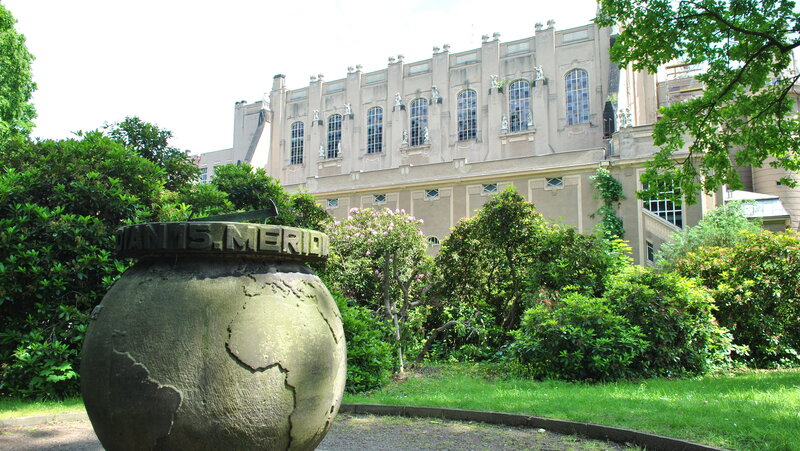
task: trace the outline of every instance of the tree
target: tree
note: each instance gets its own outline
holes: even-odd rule
[[[36,88],[31,76],[31,63],[34,58],[29,52],[25,44],[25,38],[14,29],[15,20],[12,15],[4,6],[0,4],[0,142],[6,141],[9,137],[17,135],[27,136],[33,127],[33,120],[36,116],[34,107],[30,102],[31,97]]]
[[[665,271],[674,270],[676,264],[683,258],[702,247],[730,247],[736,244],[744,242],[748,233],[758,233],[761,229],[761,223],[759,219],[750,220],[744,216],[742,204],[738,202],[731,202],[713,209],[696,225],[672,234],[670,241],[661,245],[655,257],[655,263],[658,268]]]
[[[263,168],[254,168],[247,163],[232,165],[217,166],[211,185],[220,191],[227,194],[227,199],[236,210],[257,210],[271,207],[270,201],[274,202],[279,214],[277,218],[268,218],[268,223],[309,228],[321,231],[330,220],[330,215],[317,204],[313,196],[305,192],[300,192],[292,194],[287,193],[279,181],[269,176]]]
[[[178,149],[169,145],[169,140],[172,136],[172,132],[164,129],[160,129],[157,125],[142,121],[139,117],[126,117],[123,121],[104,126],[108,135],[120,143],[133,149],[141,156],[155,163],[165,171],[167,178],[166,188],[173,191],[177,191],[187,186],[199,177],[199,169],[190,157]]]
[[[701,190],[711,193],[724,183],[738,189],[742,185],[734,165],[749,165],[760,167],[765,164],[793,171],[800,170],[800,121],[794,112],[796,83],[800,75],[791,71],[792,51],[800,45],[800,15],[793,0],[600,0],[600,10],[596,23],[605,26],[619,25],[621,30],[611,50],[611,59],[635,69],[657,73],[658,67],[676,59],[691,64],[702,65],[706,70],[696,78],[705,85],[702,96],[663,108],[653,133],[654,143],[661,147],[649,164],[643,178],[649,187],[639,194],[643,199],[659,195],[666,181],[681,187],[673,193],[676,199],[682,195],[692,204]],[[688,147],[688,155],[675,160],[674,153]],[[796,187],[796,180],[784,179],[784,183]],[[687,147],[685,135],[692,138]]]
[[[382,313],[391,326],[397,347],[399,370],[404,371],[404,343],[408,338],[408,330],[414,308],[422,305],[422,295],[428,274],[429,258],[426,253],[427,245],[425,238],[419,227],[421,221],[401,211],[362,209],[352,208],[347,219],[330,224],[326,231],[330,235],[331,253],[326,266],[324,278],[331,284],[333,289],[338,290],[361,305]]]
[[[598,235],[581,235],[573,229],[550,224],[535,208],[513,189],[509,188],[489,201],[474,217],[460,221],[442,244],[442,248],[436,259],[436,286],[433,294],[447,302],[449,310],[454,310],[453,316],[464,317],[477,311],[477,324],[483,325],[478,333],[486,335],[481,341],[490,356],[510,339],[509,333],[519,327],[522,314],[527,304],[536,301],[541,292],[572,291],[595,297],[603,294],[605,279],[629,262],[621,240],[608,240]],[[476,334],[470,332],[468,336],[476,338]]]

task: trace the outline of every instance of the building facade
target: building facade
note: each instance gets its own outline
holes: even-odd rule
[[[591,234],[599,219],[593,216],[601,205],[590,178],[598,167],[607,167],[623,185],[626,198],[619,211],[636,261],[645,265],[671,233],[698,222],[706,211],[725,201],[725,195],[702,195],[694,205],[677,205],[664,199],[635,200],[644,164],[656,150],[650,137],[659,107],[697,90],[687,77],[660,80],[658,75],[621,70],[610,62],[611,31],[592,24],[557,32],[552,23],[537,26],[533,37],[502,43],[498,36],[484,36],[480,48],[453,54],[447,46],[435,47],[430,59],[406,64],[402,56],[390,59],[386,68],[365,73],[360,66],[348,68],[346,78],[329,81],[315,75],[304,88],[287,90],[285,76],[275,75],[269,99],[253,103],[236,103],[234,148],[201,155],[200,166],[211,177],[214,165],[244,161],[264,168],[290,191],[307,190],[336,218],[345,218],[351,208],[401,208],[424,220],[423,231],[428,237],[432,252],[461,218],[470,217],[495,193],[512,184],[549,219]],[[776,180],[774,175],[751,170],[751,189],[758,179]],[[787,193],[764,192],[785,199],[800,199],[796,189]]]

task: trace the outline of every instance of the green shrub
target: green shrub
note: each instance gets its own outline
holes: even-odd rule
[[[516,340],[511,346],[512,352],[521,363],[527,367],[532,376],[558,379],[592,381],[611,381],[634,376],[633,363],[647,350],[648,344],[638,326],[631,325],[627,319],[613,312],[607,301],[601,298],[591,298],[578,293],[571,293],[558,300],[545,300],[525,311],[520,329],[515,332]]]
[[[112,258],[114,230],[128,221],[147,220],[156,209],[163,183],[163,172],[152,163],[99,133],[89,133],[77,139],[31,143],[22,141],[7,142],[0,157],[3,169],[0,173],[0,281],[0,393],[18,396],[55,398],[77,394],[78,355],[89,311],[101,300],[108,286],[127,268],[128,262]]]
[[[688,276],[695,276],[711,291],[717,310],[716,316],[720,324],[730,330],[735,344],[749,347],[749,355],[737,355],[738,360],[756,367],[795,366],[800,365],[800,237],[794,233],[779,233],[761,232],[756,234],[747,234],[742,242],[726,248],[716,247],[703,247],[688,255],[677,263],[677,271]]]
[[[367,391],[379,388],[388,383],[395,367],[394,354],[395,349],[390,343],[391,332],[382,320],[375,318],[374,314],[364,307],[357,305],[335,291],[333,295],[342,317],[347,346],[347,374],[346,391],[353,393]]]
[[[731,351],[731,337],[727,330],[718,326],[712,313],[713,300],[708,292],[693,281],[672,273],[655,273],[639,266],[632,266],[611,278],[605,296],[615,312],[624,317],[633,325],[639,327],[648,343],[647,350],[637,358],[635,364],[637,372],[645,377],[664,376],[677,376],[701,374],[728,361]]]

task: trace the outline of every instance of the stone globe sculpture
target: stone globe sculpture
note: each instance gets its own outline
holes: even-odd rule
[[[314,449],[322,440],[340,407],[346,376],[346,349],[340,314],[330,292],[304,263],[327,256],[328,236],[316,231],[272,225],[207,221],[203,222],[149,223],[125,227],[117,233],[119,254],[138,257],[138,262],[124,273],[93,312],[82,352],[81,372],[82,390],[87,412],[100,442],[109,450],[179,449],[194,450]]]

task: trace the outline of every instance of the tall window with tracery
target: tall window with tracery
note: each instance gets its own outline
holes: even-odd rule
[[[290,146],[290,164],[299,164],[303,163],[304,132],[304,124],[301,122],[295,122],[291,125]]]
[[[566,74],[565,79],[566,103],[567,125],[575,125],[589,122],[589,80],[587,71],[580,69],[575,69]]]
[[[367,153],[378,153],[382,152],[383,124],[383,111],[381,107],[374,107],[368,110],[367,119]]]
[[[338,114],[328,117],[327,151],[327,158],[335,158],[340,156],[342,128],[342,116]]]
[[[457,98],[458,139],[460,141],[465,141],[471,139],[475,139],[477,135],[477,93],[473,90],[467,90],[460,92]]]
[[[513,132],[528,130],[530,110],[530,85],[528,81],[524,80],[519,80],[512,83],[509,88],[509,104],[510,126],[510,131]]]
[[[411,131],[410,135],[410,146],[419,146],[424,144],[426,136],[425,136],[428,124],[428,112],[427,108],[428,104],[426,99],[419,98],[413,101],[410,106],[410,127]]]

